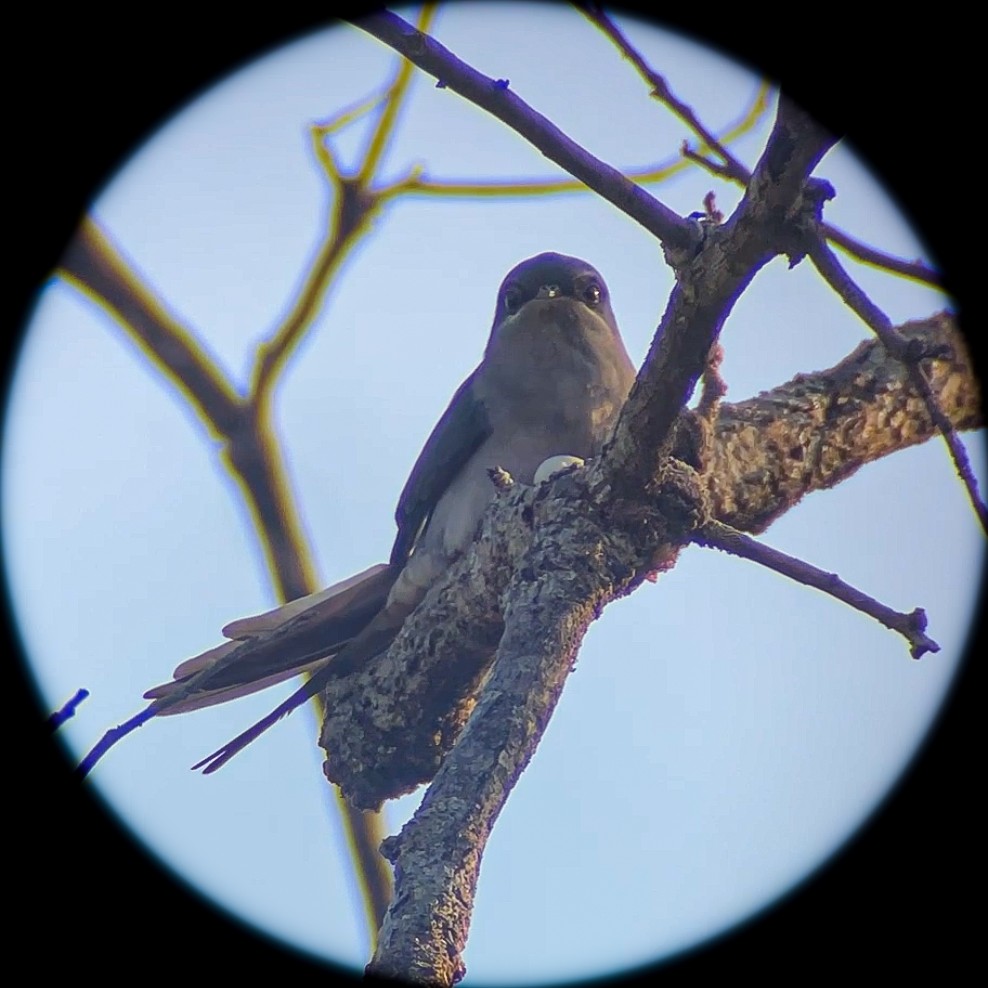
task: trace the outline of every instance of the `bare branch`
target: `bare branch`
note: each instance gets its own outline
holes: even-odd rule
[[[908,261],[864,244],[831,224],[821,224],[821,231],[827,239],[859,261],[870,265],[928,285],[935,288],[943,288],[937,272],[921,260]]]
[[[842,580],[837,574],[824,571],[804,561],[768,546],[737,530],[716,521],[706,523],[695,535],[693,541],[698,545],[721,550],[757,563],[793,580],[828,594],[875,619],[888,628],[901,634],[909,644],[911,657],[918,659],[928,652],[939,652],[940,646],[925,634],[927,619],[924,611],[918,608],[907,614],[892,609]]]
[[[819,228],[827,239],[859,261],[900,276],[923,283],[935,288],[943,288],[937,272],[921,260],[905,260],[863,243],[832,224],[822,223]],[[695,150],[685,141],[681,144],[681,157],[699,165],[712,174],[725,180],[742,185],[746,185],[748,172],[740,162],[730,157],[722,141],[714,137],[713,143],[704,138],[704,145]],[[708,149],[714,151],[724,158],[723,162],[714,161],[703,152]],[[697,127],[705,131],[702,124],[697,120]]]
[[[353,21],[355,25],[391,47],[423,70],[437,79],[442,88],[449,88],[496,117],[527,139],[532,145],[670,246],[683,250],[693,241],[694,231],[690,224],[612,167],[589,153],[510,90],[508,81],[491,79],[468,66],[435,40],[417,30],[395,14],[386,11]]]
[[[576,0],[574,5],[612,41],[652,88],[652,95],[659,99],[694,131],[702,142],[698,149],[693,149],[684,141],[681,150],[683,157],[700,165],[719,177],[743,186],[749,181],[751,173],[741,161],[731,154],[723,142],[707,129],[690,107],[675,96],[664,77],[653,70],[615,24],[596,3],[583,4]],[[824,223],[820,228],[827,238],[860,261],[896,274],[937,287],[941,287],[937,273],[920,260],[907,261],[862,243],[838,228]],[[720,157],[721,161],[714,161],[705,154],[708,150]]]
[[[699,152],[692,150],[685,140],[681,146],[681,154],[683,158],[698,164],[710,173],[729,181],[735,180],[736,178],[729,166],[716,162]]]
[[[751,174],[745,165],[727,150],[717,137],[701,122],[691,107],[676,97],[666,80],[650,66],[601,7],[595,3],[581,3],[577,1],[574,6],[607,36],[651,88],[651,95],[664,104],[701,139],[701,150],[714,151],[724,162],[716,167],[727,178],[743,185],[747,183]],[[688,156],[684,145],[683,155]]]
[[[202,344],[171,314],[92,219],[86,218],[62,261],[62,271],[73,284],[113,316],[163,374],[187,400],[212,435],[225,441],[223,454],[253,519],[278,596],[283,600],[298,598],[316,587],[316,576],[279,448],[261,407],[246,403],[228,383]],[[373,937],[390,897],[390,877],[377,850],[384,832],[380,820],[338,800],[365,897]],[[79,771],[84,775],[110,746],[148,719],[142,713],[104,736]]]
[[[508,794],[535,748],[587,626],[609,601],[636,587],[650,567],[671,566],[685,538],[677,523],[715,538],[722,529],[702,529],[698,477],[685,467],[670,472],[671,460],[648,488],[650,497],[630,507],[608,481],[606,459],[539,487],[507,486],[485,517],[479,538],[409,618],[391,649],[330,689],[321,743],[331,755],[325,768],[355,802],[367,806],[407,791],[436,775],[418,814],[385,849],[395,866],[397,890],[368,973],[448,985],[458,976],[483,845]],[[708,506],[713,512],[748,523],[765,522],[799,500],[784,494],[769,507],[772,491],[787,491],[789,459],[808,465],[799,497],[814,485],[831,486],[857,468],[846,463],[849,435],[861,446],[851,454],[874,459],[930,437],[934,429],[901,364],[877,343],[870,341],[831,370],[806,376],[739,406],[723,405],[715,427]],[[981,425],[978,385],[952,322],[946,316],[901,328],[904,337],[954,351],[934,379],[942,404],[961,429]],[[767,553],[764,559],[874,616],[907,637],[916,654],[936,647],[923,633],[921,612],[901,616],[820,572]],[[746,498],[759,488],[760,511]],[[798,456],[789,444],[804,443]],[[496,658],[489,658],[500,635]]]
[[[482,852],[499,813],[535,749],[575,660],[580,642],[598,607],[611,596],[617,577],[606,568],[607,552],[584,556],[601,564],[570,568],[572,552],[588,538],[595,544],[601,533],[585,523],[576,532],[568,526],[581,524],[572,512],[546,510],[530,550],[524,553],[507,588],[504,634],[489,679],[455,749],[443,763],[418,812],[397,837],[385,842],[384,852],[396,867],[396,905],[388,912],[368,974],[425,984],[452,984],[464,974],[461,956],[468,932]]]
[[[151,361],[189,402],[213,436],[219,438],[237,433],[243,418],[243,400],[223,376],[204,346],[189,329],[182,325],[143,281],[94,220],[86,216],[60,262],[60,270],[76,288],[103,308],[123,327]]]
[[[71,279],[112,313],[190,402],[213,435],[225,441],[223,455],[248,506],[281,601],[295,599],[315,589],[317,581],[280,452],[270,424],[270,398],[278,374],[314,320],[336,272],[359,235],[366,230],[381,198],[367,189],[391,135],[411,77],[410,66],[402,62],[384,100],[385,109],[372,136],[356,179],[341,174],[324,145],[316,153],[335,189],[333,218],[297,297],[282,325],[258,348],[249,401],[237,395],[192,332],[179,325],[89,219],[62,264]],[[340,802],[346,831],[364,891],[372,937],[379,924],[390,896],[390,877],[378,851],[382,830],[380,820]],[[82,768],[87,770],[114,742],[145,721],[140,715],[106,734]],[[370,111],[378,101],[372,100],[339,115],[315,136],[324,142],[325,134]],[[419,21],[425,27],[435,10],[430,4]]]
[[[483,611],[487,635],[502,626],[496,610],[503,612],[503,631],[494,661],[474,664],[474,684],[490,669],[460,737],[442,762],[417,814],[383,849],[395,866],[396,894],[367,973],[425,984],[451,984],[463,974],[461,955],[467,935],[482,853],[500,810],[536,748],[552,714],[588,626],[611,600],[627,592],[644,578],[644,555],[653,564],[657,546],[666,546],[665,563],[670,566],[685,538],[678,525],[698,521],[687,514],[669,524],[663,511],[667,497],[699,499],[693,471],[669,470],[655,490],[656,511],[648,517],[652,545],[642,545],[639,527],[614,523],[620,509],[597,467],[565,473],[537,488],[513,485],[485,516],[483,531],[471,552],[456,565],[455,587],[461,601],[465,590]],[[414,675],[420,682],[423,664],[433,662],[436,636],[424,643],[421,606],[410,618],[395,644],[402,651],[413,640],[418,647]],[[444,680],[463,657],[452,638],[441,645],[444,673],[432,680]],[[450,582],[430,592],[428,600],[449,599]],[[375,691],[375,706],[392,704],[392,698]],[[479,639],[473,631],[471,657],[480,655]],[[358,721],[358,729],[371,727],[366,711]],[[394,646],[379,664],[391,663]],[[427,629],[446,628],[430,622]]]
[[[367,232],[374,214],[382,203],[384,196],[371,188],[380,161],[393,135],[398,116],[405,102],[412,74],[410,64],[402,59],[383,95],[365,101],[312,127],[312,137],[317,157],[333,189],[334,211],[326,233],[290,311],[280,326],[258,349],[251,385],[252,400],[263,402],[267,400],[280,371],[314,320],[341,264],[360,235]],[[352,175],[343,173],[326,143],[326,137],[381,105],[383,109],[366,145],[360,164]],[[418,22],[424,30],[431,22],[435,13],[435,4],[426,4]]]
[[[878,337],[889,352],[903,361],[915,360],[917,356],[912,354],[905,340],[898,334],[889,318],[854,281],[822,240],[817,238],[808,251],[814,265],[825,280],[838,295]]]
[[[584,182],[571,178],[562,178],[466,179],[436,178],[429,176],[422,166],[410,168],[409,174],[390,185],[375,189],[384,199],[406,192],[428,195],[438,198],[507,198],[543,196],[553,194],[591,191]],[[632,182],[644,185],[655,184],[666,180],[690,167],[682,153],[655,163],[623,168],[622,173]],[[727,124],[717,136],[718,143],[725,144],[749,132],[762,117],[766,109],[769,87],[764,83],[737,119]]]
[[[335,184],[334,212],[325,238],[319,248],[289,313],[269,339],[258,346],[251,382],[251,401],[266,402],[279,374],[313,322],[343,261],[360,235],[368,231],[372,217],[379,204],[378,197],[364,188],[359,182],[337,176]]]
[[[510,486],[487,515],[480,538],[409,619],[391,649],[331,691],[321,744],[336,756],[325,765],[353,799],[371,803],[409,790],[439,769],[417,815],[385,849],[396,868],[397,893],[368,973],[449,985],[459,974],[482,848],[508,793],[534,751],[587,626],[609,601],[635,588],[648,566],[671,566],[682,543],[671,519],[680,505],[688,512],[677,523],[692,525],[690,470],[669,474],[669,462],[650,488],[654,515],[639,501],[632,511],[607,481],[605,461],[537,488]],[[834,369],[802,382],[815,393],[850,394],[853,363],[858,403],[870,405],[870,418],[898,423],[884,432],[887,453],[930,436],[933,430],[917,397],[903,401],[908,386],[902,366],[878,345],[869,342]],[[757,558],[849,602],[907,637],[916,656],[937,647],[923,632],[922,613],[898,614],[819,570],[767,550]],[[980,424],[977,385],[969,364],[959,363],[939,381],[960,424]],[[776,392],[751,401],[763,412],[746,431],[765,447],[758,470],[778,441],[775,425],[786,425]],[[828,461],[827,441],[841,449],[851,420],[836,415],[802,438],[822,445],[814,451],[820,463]],[[904,330],[907,335],[949,342],[953,330],[946,318]],[[745,536],[729,541],[717,525],[704,529],[699,519],[693,533],[744,552]],[[730,435],[737,431],[731,405],[724,408],[717,424]],[[493,666],[485,653],[504,628]],[[828,486],[836,480],[818,470],[816,480]],[[723,448],[711,467],[715,470],[726,460]],[[775,478],[766,475],[763,487],[772,489]]]
[[[58,730],[64,722],[74,716],[77,708],[89,695],[89,691],[84,688],[79,688],[70,699],[57,710],[51,713],[47,719],[46,724],[50,731],[54,732]]]
[[[96,765],[113,746],[150,720],[156,713],[151,707],[147,707],[121,724],[107,730],[96,744],[79,763],[75,770],[76,777],[80,779],[86,778]]]
[[[266,402],[281,370],[314,321],[343,261],[359,237],[368,231],[374,215],[387,195],[372,188],[380,162],[394,135],[395,126],[406,101],[412,74],[411,64],[401,59],[383,95],[366,100],[312,127],[311,134],[316,156],[333,190],[334,211],[326,233],[292,306],[282,323],[258,349],[252,378],[251,400],[258,403]],[[384,107],[366,145],[360,163],[352,175],[341,171],[325,139],[379,106]],[[423,31],[432,23],[436,10],[435,3],[426,3],[417,23]]]
[[[690,398],[710,352],[733,305],[761,267],[777,254],[788,249],[796,226],[817,216],[823,199],[831,193],[825,184],[806,185],[809,174],[833,140],[806,115],[783,97],[773,130],[745,195],[732,217],[722,226],[709,225],[701,250],[691,258],[666,257],[677,271],[677,281],[638,379],[621,416],[609,455],[616,476],[637,490],[655,473],[674,424]]]
[[[113,316],[159,370],[186,399],[212,436],[225,442],[223,456],[231,467],[253,517],[271,573],[276,577],[278,594],[284,599],[292,599],[315,587],[315,575],[281,456],[269,425],[258,416],[257,410],[238,395],[195,334],[172,315],[94,220],[86,217],[63,258],[61,270],[74,285]]]
[[[365,185],[374,177],[384,152],[392,137],[399,113],[405,103],[409,85],[413,74],[413,64],[405,59],[400,59],[394,80],[390,87],[381,117],[368,142],[357,177],[360,184]],[[427,32],[436,16],[437,3],[425,3],[417,25],[418,31]]]
[[[826,238],[855,259],[879,269],[937,288],[943,288],[938,272],[920,260],[908,261],[863,243],[832,224],[822,223],[819,228]],[[713,160],[702,153],[694,150],[684,141],[681,147],[681,153],[684,158],[699,165],[712,174],[725,180],[737,182],[738,178],[730,167]]]

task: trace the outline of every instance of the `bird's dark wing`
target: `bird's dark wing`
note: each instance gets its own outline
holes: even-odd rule
[[[441,496],[470,458],[492,433],[485,405],[475,396],[474,383],[478,371],[474,371],[459,388],[428,439],[413,468],[399,499],[395,517],[399,529],[391,554],[391,565],[398,568],[404,565]]]

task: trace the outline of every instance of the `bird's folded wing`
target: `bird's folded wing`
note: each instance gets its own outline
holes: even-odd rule
[[[234,620],[221,629],[226,638],[240,640],[281,627],[290,619],[309,611],[310,620],[327,620],[340,614],[364,591],[366,582],[388,569],[387,564],[377,564],[356,575],[322,590],[295,600],[258,615]]]
[[[230,622],[222,631],[231,640],[184,661],[175,669],[173,681],[152,688],[143,695],[155,702],[157,715],[180,713],[223,702],[258,691],[321,665],[364,628],[383,606],[395,578],[393,568],[386,564],[378,564],[346,580],[262,614]]]

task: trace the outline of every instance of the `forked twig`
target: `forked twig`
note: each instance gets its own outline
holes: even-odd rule
[[[715,165],[723,176],[745,186],[751,176],[750,170],[726,148],[716,136],[700,120],[691,107],[676,96],[664,77],[652,68],[613,21],[598,4],[574,2],[574,6],[609,38],[650,87],[650,94],[666,106],[700,138],[702,149],[712,151],[722,159],[723,163]],[[690,157],[684,144],[684,156]]]
[[[899,612],[883,604],[842,580],[837,574],[825,571],[797,558],[770,547],[739,531],[718,521],[709,521],[694,535],[693,540],[698,545],[721,550],[764,566],[784,576],[828,594],[875,619],[888,628],[902,635],[909,644],[911,657],[918,659],[928,652],[934,653],[940,651],[940,646],[925,634],[927,619],[925,612],[919,607],[908,613]]]

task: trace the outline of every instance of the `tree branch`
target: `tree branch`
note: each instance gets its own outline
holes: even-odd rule
[[[826,223],[821,225],[821,231],[828,240],[856,259],[872,266],[928,285],[935,288],[942,288],[941,280],[936,270],[920,260],[906,260],[877,249],[861,242],[835,226]]]
[[[825,184],[807,183],[808,175],[833,141],[805,114],[782,97],[776,121],[745,196],[727,223],[709,227],[700,251],[692,259],[666,256],[677,272],[677,281],[639,377],[623,410],[609,454],[615,477],[634,491],[655,474],[674,425],[693,392],[730,310],[760,268],[791,243],[793,225],[813,221],[831,190]]]
[[[591,191],[584,182],[573,178],[543,178],[535,177],[511,179],[455,179],[430,177],[422,167],[413,167],[406,176],[385,187],[376,189],[384,199],[401,193],[410,192],[442,198],[468,197],[473,198],[503,198],[544,196],[552,194]],[[717,142],[723,145],[749,132],[766,111],[769,88],[764,83],[737,119],[727,124],[719,135],[714,135]],[[624,167],[622,171],[626,178],[634,183],[645,185],[661,182],[688,168],[688,163],[682,153],[664,160],[644,165]]]
[[[520,554],[504,592],[504,632],[492,670],[454,751],[446,758],[415,817],[398,836],[385,842],[384,853],[395,864],[396,900],[386,917],[368,974],[424,984],[452,984],[464,974],[461,954],[468,932],[482,852],[505,800],[532,756],[558,700],[585,633],[601,606],[622,587],[627,576],[612,569],[613,556],[605,547],[610,538],[602,518],[586,514],[580,500],[554,499],[545,486],[534,492],[529,487],[513,503],[527,504],[535,516]]]
[[[757,541],[744,533],[716,521],[710,521],[703,525],[695,535],[693,541],[699,545],[724,551],[760,564],[784,576],[828,594],[882,623],[886,627],[901,634],[909,644],[911,657],[918,659],[928,652],[939,652],[940,646],[925,634],[927,619],[925,612],[918,607],[908,614],[896,611],[842,580],[837,574],[828,572]]]
[[[692,108],[675,95],[664,77],[654,70],[634,47],[609,16],[595,3],[584,3],[574,0],[574,6],[612,42],[651,88],[650,95],[664,104],[701,139],[701,149],[712,151],[720,157],[723,163],[716,166],[726,178],[744,185],[749,181],[751,172],[741,163],[700,120]]]
[[[672,459],[650,485],[648,497],[629,509],[608,481],[605,460],[536,488],[504,485],[471,551],[458,561],[408,620],[390,650],[329,691],[322,743],[330,755],[325,766],[351,799],[364,806],[405,792],[436,774],[417,816],[384,849],[395,865],[396,895],[368,973],[448,985],[462,973],[461,951],[466,938],[482,849],[507,795],[538,743],[586,628],[609,601],[634,589],[649,566],[669,567],[687,539],[710,532],[698,511],[704,502],[700,476]],[[745,445],[756,479],[732,468],[729,479],[711,476],[709,506],[729,517],[765,522],[799,500],[782,494],[768,510],[769,492],[787,490],[787,460],[814,464],[803,485],[832,486],[863,462],[929,438],[935,431],[901,364],[875,342],[865,343],[832,370],[804,377],[740,406],[723,406],[712,441],[711,474],[725,470],[735,451]],[[978,384],[961,347],[933,378],[940,401],[961,429],[981,425]],[[903,616],[825,578],[818,583],[908,636],[917,652],[935,647],[922,633],[917,613]],[[953,349],[960,337],[948,316],[901,328],[907,337]],[[748,487],[760,488],[761,515],[747,502]],[[779,443],[805,442],[800,455],[790,446],[780,458]],[[489,652],[500,633],[501,639],[492,665]],[[734,497],[724,497],[724,484],[735,484]]]
[[[222,438],[238,431],[243,417],[243,400],[220,372],[204,345],[172,314],[155,294],[147,288],[141,278],[95,221],[87,215],[60,261],[60,271],[75,287],[110,314],[128,333],[149,359],[192,406],[214,438]]]
[[[86,217],[61,261],[61,270],[75,286],[113,316],[151,362],[187,401],[212,437],[224,442],[223,454],[252,515],[278,595],[285,601],[315,590],[315,574],[281,454],[270,427],[256,407],[236,393],[202,343],[166,309],[129,262],[93,219]]]
[[[85,688],[79,688],[60,708],[49,715],[46,721],[46,725],[51,732],[57,731],[63,723],[74,716],[78,707],[90,694]]]
[[[87,216],[61,262],[61,270],[68,280],[115,318],[170,383],[184,397],[212,436],[224,441],[223,456],[250,512],[279,599],[292,600],[316,589],[316,576],[278,443],[264,414],[266,406],[241,399],[196,336],[171,314],[95,222]],[[358,811],[340,799],[340,810],[362,887],[373,938],[390,898],[390,877],[377,850],[384,830],[378,817]],[[145,720],[141,714],[107,734],[89,760],[94,764],[104,749]]]
[[[712,443],[707,477],[712,516],[738,529],[758,534],[811,491],[829,489],[854,474],[861,466],[899,450],[929,440],[937,431],[903,364],[876,341],[866,341],[833,368],[813,374],[801,374],[789,382],[750,400],[721,406]],[[931,362],[930,383],[939,405],[957,429],[967,430],[983,426],[980,385],[962,334],[950,314],[942,313],[929,319],[905,324],[897,329],[903,338],[921,347],[940,350],[946,356]]]
[[[692,225],[625,177],[621,172],[589,153],[510,90],[508,81],[491,79],[458,59],[446,48],[393,13],[385,11],[352,22],[359,28],[386,44],[437,80],[440,87],[450,89],[491,114],[516,131],[546,156],[624,212],[663,242],[674,248],[684,249],[694,242],[695,234]]]

